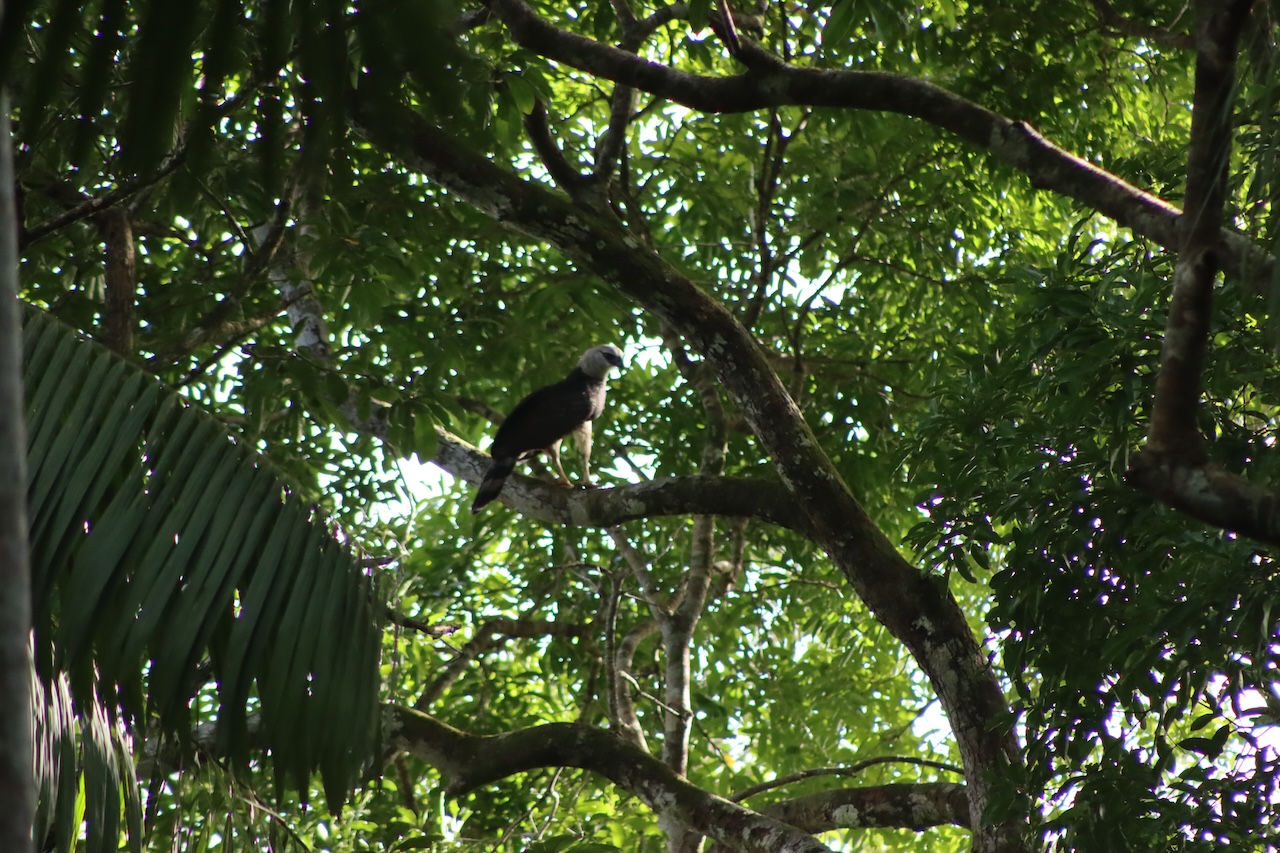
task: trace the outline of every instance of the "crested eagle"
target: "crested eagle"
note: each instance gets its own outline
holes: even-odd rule
[[[520,400],[500,425],[490,450],[493,460],[479,488],[471,509],[474,514],[498,496],[517,463],[541,452],[548,452],[563,485],[571,485],[562,467],[559,452],[560,443],[565,436],[574,433],[584,459],[584,482],[590,486],[590,456],[592,444],[592,421],[602,413],[606,397],[606,382],[612,369],[622,367],[622,351],[611,343],[588,349],[565,379],[536,390]]]

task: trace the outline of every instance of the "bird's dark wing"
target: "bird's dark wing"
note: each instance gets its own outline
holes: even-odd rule
[[[572,375],[564,380],[536,390],[520,401],[502,423],[495,436],[491,451],[495,458],[520,455],[528,451],[545,449],[574,430],[594,415],[592,384],[583,376],[579,378]]]

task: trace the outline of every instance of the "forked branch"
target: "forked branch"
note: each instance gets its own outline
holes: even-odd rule
[[[503,22],[517,44],[555,62],[663,97],[694,110],[712,113],[737,113],[787,105],[844,108],[891,112],[913,117],[955,135],[1027,176],[1034,187],[1057,192],[1168,248],[1179,248],[1179,209],[1055,145],[1024,122],[1004,117],[926,80],[888,72],[827,70],[793,66],[745,38],[736,56],[749,69],[743,74],[721,77],[687,73],[554,26],[522,0],[489,0],[488,6]],[[1223,269],[1262,291],[1269,287],[1275,258],[1240,234],[1222,229],[1217,238]]]

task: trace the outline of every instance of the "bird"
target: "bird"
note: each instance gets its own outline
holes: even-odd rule
[[[583,354],[572,371],[563,380],[537,389],[519,401],[499,426],[490,449],[492,462],[480,485],[471,508],[471,513],[476,513],[500,494],[506,479],[513,471],[518,462],[542,452],[548,453],[558,473],[561,485],[571,486],[562,466],[559,451],[561,440],[572,432],[583,455],[585,484],[591,486],[590,457],[592,442],[592,423],[603,411],[606,395],[606,382],[611,372],[623,366],[623,351],[610,343],[593,347]]]

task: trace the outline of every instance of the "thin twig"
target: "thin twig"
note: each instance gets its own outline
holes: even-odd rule
[[[620,672],[619,675],[633,686],[638,694],[649,700],[662,710],[673,715],[681,715],[680,710],[665,703],[657,697],[641,688],[638,682],[630,673]]]
[[[931,768],[963,776],[963,768],[948,763],[906,756],[883,756],[870,759],[844,767],[828,767],[814,768],[786,775],[770,781],[751,786],[733,794],[728,798],[734,802],[740,802],[758,794],[800,781],[821,776],[854,776],[873,766],[890,763],[902,763]]]
[[[460,626],[448,623],[435,625],[430,624],[406,615],[390,607],[385,607],[384,612],[388,621],[398,626],[421,633],[436,639],[451,635],[460,630]]]

